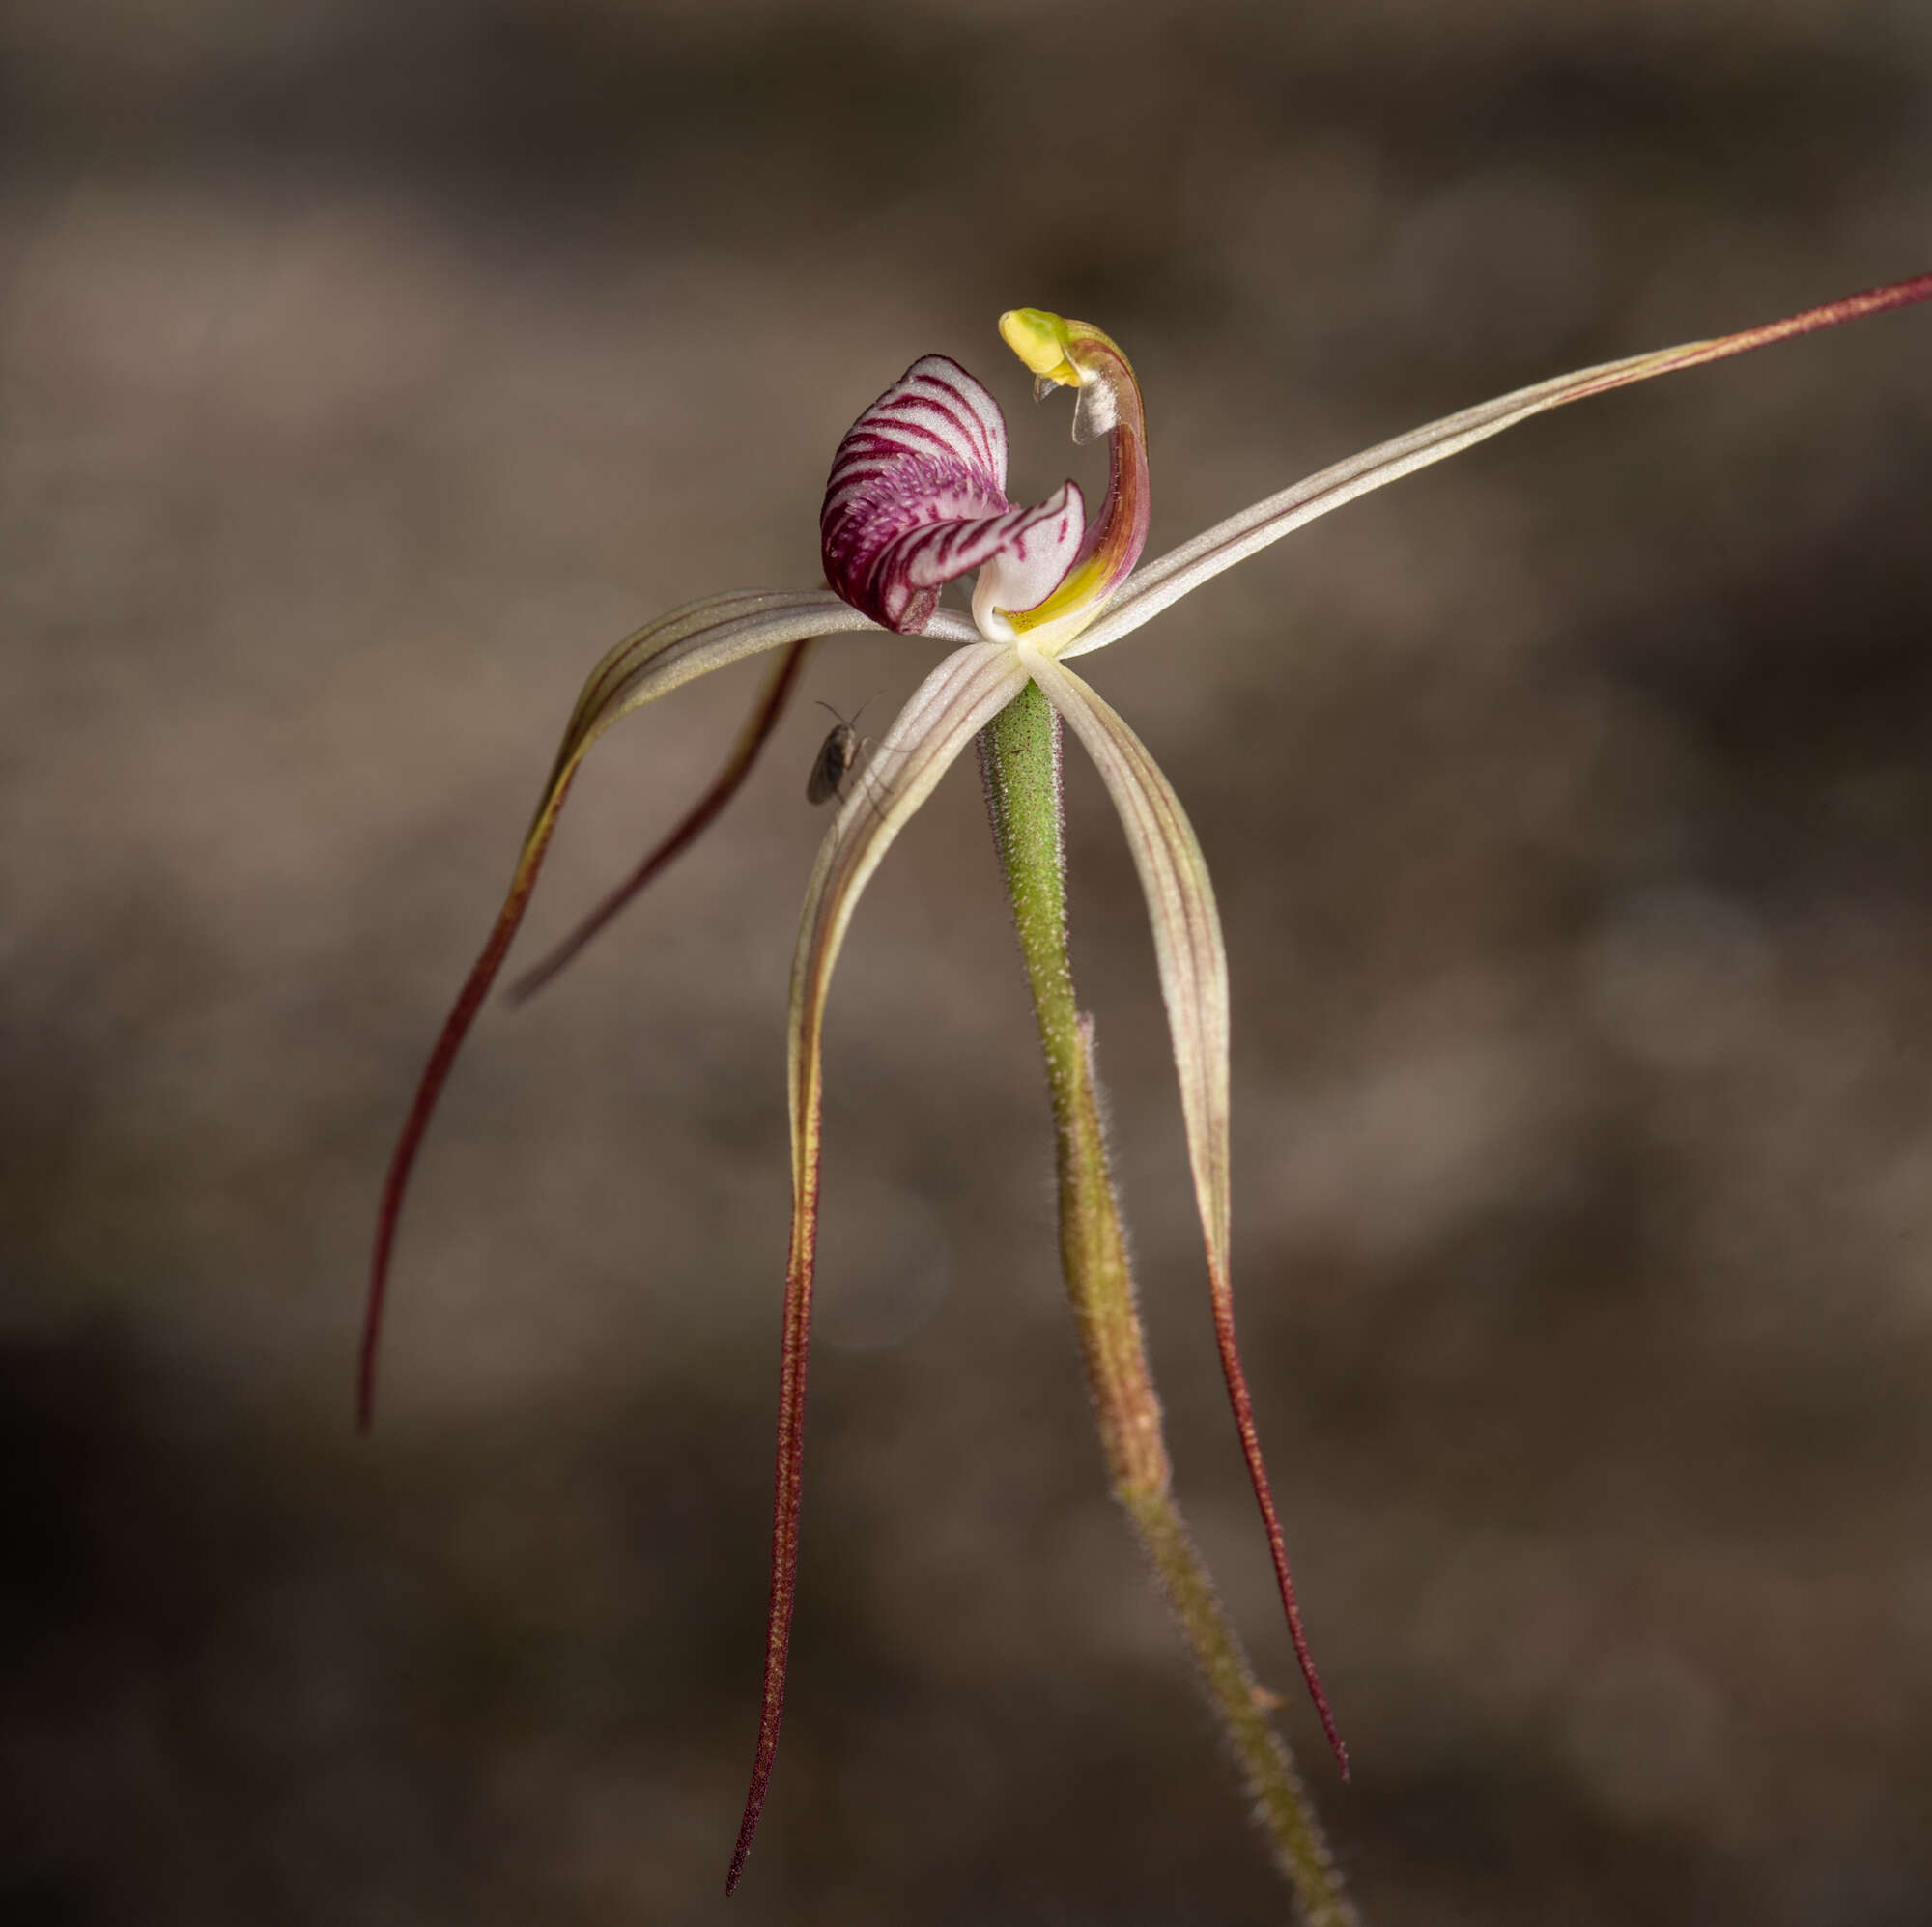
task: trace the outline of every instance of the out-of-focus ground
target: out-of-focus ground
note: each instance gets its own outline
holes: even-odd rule
[[[815,583],[818,492],[844,425],[919,353],[957,354],[1008,402],[1021,495],[1097,473],[992,333],[1022,301],[1094,319],[1136,355],[1153,423],[1154,551],[1353,447],[1561,367],[1729,328],[1932,266],[1932,12],[1832,0],[1256,6],[625,4],[623,0],[28,0],[0,14],[0,1141],[10,1694],[0,1913],[24,1927],[689,1922],[1206,1927],[1287,1913],[1104,1486],[1056,1275],[1043,1092],[973,776],[961,770],[895,849],[860,912],[833,999],[823,1289],[792,1699],[764,1830],[739,1900],[719,1896],[753,1735],[786,1192],[781,1021],[794,917],[822,820],[800,795],[828,702],[882,720],[935,657],[917,640],[828,644],[768,763],[712,838],[540,1002],[487,1015],[447,1097],[404,1230],[379,1432],[350,1436],[352,1352],[377,1182],[420,1060],[479,940],[580,675],[629,626],[717,587]],[[1076,932],[1183,1488],[1373,1921],[1895,1927],[1932,1917],[1932,774],[1931,314],[1910,313],[1584,406],[1322,521],[1084,667],[1143,731],[1195,817],[1229,927],[1236,1018],[1237,1286],[1255,1391],[1316,1642],[1358,1771],[1339,1788],[1297,1695],[1217,1377],[1151,950],[1120,833],[1077,755],[1069,795]],[[533,917],[532,957],[672,818],[724,750],[756,682],[743,669],[623,725],[582,781]]]

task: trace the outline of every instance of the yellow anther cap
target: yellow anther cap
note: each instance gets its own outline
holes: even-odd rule
[[[1080,385],[1081,377],[1068,357],[1069,338],[1066,322],[1056,314],[1034,308],[1018,308],[1003,313],[998,326],[1004,341],[1036,377],[1064,385]]]

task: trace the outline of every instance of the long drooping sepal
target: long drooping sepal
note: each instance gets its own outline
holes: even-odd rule
[[[807,892],[791,981],[788,1074],[793,1160],[794,1209],[785,1287],[769,1601],[759,1729],[747,1802],[726,1883],[727,1896],[740,1879],[764,1801],[781,1726],[797,1563],[808,1359],[817,1225],[822,1098],[822,1023],[832,973],[860,893],[891,843],[977,731],[1016,694],[1028,679],[1007,645],[976,643],[948,657],[916,692],[876,749],[865,779],[854,784],[822,844]]]
[[[999,405],[979,382],[949,357],[929,354],[917,362],[857,419],[836,453],[821,512],[822,555],[827,581],[841,597],[885,626],[900,633],[927,633],[944,584],[974,571],[1025,603],[1050,593],[1079,553],[1086,529],[1081,492],[1070,482],[1040,505],[1011,507],[1006,498],[1007,433]]]
[[[1045,600],[1030,604],[1009,598],[1006,585],[981,579],[974,599],[975,617],[984,634],[1024,636],[1041,653],[1057,655],[1097,616],[1111,595],[1128,578],[1146,543],[1151,505],[1144,409],[1137,380],[1126,355],[1109,336],[1089,324],[1031,308],[1008,311],[999,322],[1003,338],[1034,374],[1038,396],[1062,384],[1075,388],[1073,439],[1080,444],[1105,434],[1109,440],[1110,482],[1102,512],[1075,562]]]
[[[550,982],[644,889],[715,820],[742,785],[779,722],[793,692],[814,638],[810,638],[790,645],[776,665],[724,766],[688,812],[619,885],[612,889],[546,957],[513,982],[508,993],[512,1002],[521,1004]]]
[[[1063,653],[1075,656],[1116,641],[1212,577],[1320,516],[1537,415],[1584,398],[1932,298],[1932,273],[1835,300],[1762,326],[1635,355],[1566,374],[1439,419],[1330,467],[1229,519],[1148,565],[1122,588],[1108,609]]]
[[[594,669],[581,694],[530,823],[496,924],[455,1001],[420,1078],[388,1169],[379,1209],[358,1363],[357,1422],[364,1431],[372,1419],[377,1366],[391,1257],[400,1214],[417,1153],[451,1067],[521,924],[561,808],[582,760],[597,738],[620,717],[698,676],[753,653],[839,630],[864,630],[875,625],[828,591],[736,592],[684,606],[640,629],[611,650]],[[963,619],[952,618],[953,632],[973,633]]]
[[[1122,720],[1079,676],[1022,643],[1021,662],[1088,750],[1116,806],[1146,894],[1179,1082],[1190,1161],[1206,1247],[1215,1336],[1241,1448],[1264,1527],[1290,1634],[1308,1690],[1345,1776],[1347,1755],[1309,1650],[1256,1428],[1235,1328],[1230,1261],[1231,1239],[1229,1009],[1226,956],[1212,888],[1202,852],[1177,796],[1149,751]]]

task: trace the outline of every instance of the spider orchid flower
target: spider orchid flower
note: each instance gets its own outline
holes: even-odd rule
[[[1230,1268],[1229,1003],[1225,950],[1208,869],[1179,800],[1136,734],[1067,663],[1123,638],[1193,589],[1311,520],[1543,412],[1587,397],[1932,297],[1930,273],[1737,333],[1623,358],[1553,378],[1421,427],[1311,475],[1136,570],[1150,523],[1147,444],[1140,388],[1125,355],[1100,329],[1036,309],[1010,310],[999,323],[1005,340],[1035,377],[1037,396],[1072,389],[1074,441],[1108,439],[1110,481],[1095,520],[1071,480],[1038,504],[1014,506],[1006,495],[1008,442],[1001,408],[974,377],[943,355],[921,358],[861,415],[837,449],[821,515],[826,589],[734,592],[688,604],[640,629],[607,655],[585,682],[537,805],[498,919],[433,1050],[393,1156],[380,1210],[360,1363],[359,1413],[367,1426],[391,1251],[408,1178],[450,1065],[516,935],[571,781],[592,744],[618,719],[707,672],[759,652],[783,651],[727,766],[674,831],[521,988],[540,984],[707,825],[737,788],[779,717],[810,640],[841,631],[891,630],[949,648],[885,733],[866,780],[849,788],[823,840],[808,886],[790,984],[789,1076],[794,1209],[784,1301],[771,1587],[761,1717],[752,1785],[727,1887],[737,1881],[757,1821],[779,1737],[796,1569],[806,1388],[819,1189],[822,1019],[834,967],[862,891],[889,847],[963,749],[1033,683],[1091,754],[1121,816],[1146,895],[1173,1044],[1222,1368],[1294,1649],[1331,1744],[1342,1750],[1307,1649],[1236,1343]],[[969,615],[940,606],[946,585],[975,576]]]

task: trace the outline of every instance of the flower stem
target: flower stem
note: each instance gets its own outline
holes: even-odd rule
[[[1178,1507],[1100,1118],[1090,1017],[1078,1010],[1072,983],[1066,932],[1061,730],[1058,715],[1031,683],[980,735],[980,755],[989,810],[1035,1004],[1056,1122],[1062,1259],[1109,1477],[1191,1646],[1208,1695],[1248,1786],[1258,1819],[1310,1927],[1354,1927],[1357,1920],[1286,1744],[1267,1717],[1268,1696],[1260,1688]]]

